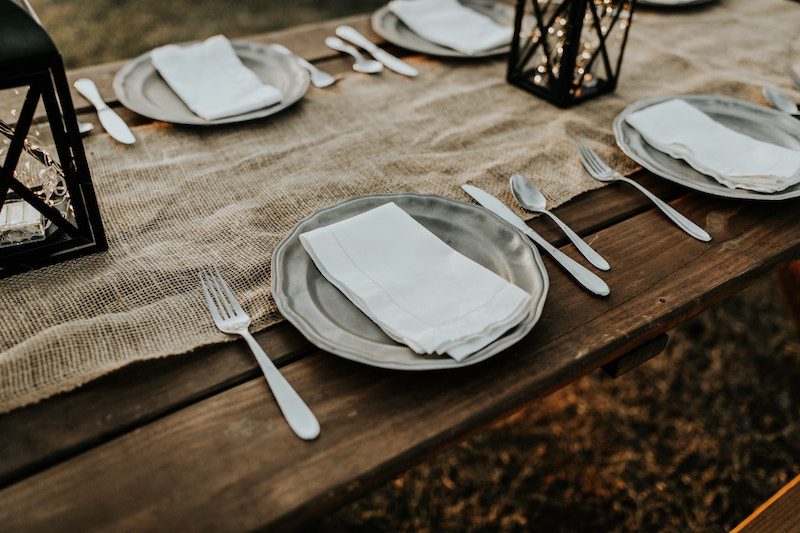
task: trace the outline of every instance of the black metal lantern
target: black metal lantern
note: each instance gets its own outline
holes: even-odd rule
[[[561,107],[567,107],[615,89],[619,75],[620,67],[636,0],[517,0],[515,29],[508,65],[507,78],[509,82],[550,101]]]
[[[0,154],[5,153],[0,170],[0,278],[25,270],[84,254],[106,249],[107,245],[61,57],[47,33],[24,9],[9,0],[0,0],[0,91],[18,93],[22,101],[19,109],[12,110],[15,120],[0,121]],[[49,126],[53,148],[52,155],[28,137],[33,124],[37,133]],[[46,124],[40,124],[36,117],[40,101],[46,114]]]

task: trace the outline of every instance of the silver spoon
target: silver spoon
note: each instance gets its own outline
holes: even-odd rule
[[[525,209],[532,212],[544,214],[551,218],[572,242],[584,257],[596,268],[606,271],[610,269],[609,263],[592,248],[577,234],[555,215],[546,209],[546,199],[536,185],[519,174],[513,174],[510,179],[510,187],[512,194],[519,204]]]
[[[345,43],[339,38],[330,36],[325,39],[325,44],[329,47],[335,50],[346,53],[352,56],[356,60],[352,68],[358,72],[371,74],[380,73],[383,69],[383,64],[377,61],[367,59],[355,48]]]
[[[337,78],[328,73],[321,70],[305,59],[295,54],[290,50],[284,46],[279,44],[272,44],[271,47],[278,52],[291,57],[296,60],[298,64],[309,72],[310,76],[310,80],[313,85],[318,88],[326,88],[336,83]]]
[[[763,86],[762,93],[772,106],[779,110],[796,117],[800,117],[800,112],[797,105],[782,95],[776,90],[771,87]]]

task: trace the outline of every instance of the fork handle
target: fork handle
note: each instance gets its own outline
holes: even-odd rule
[[[616,179],[630,184],[635,187],[652,201],[664,214],[689,235],[701,241],[706,242],[711,241],[711,236],[696,224],[678,212],[668,204],[657,197],[647,189],[636,182],[624,176],[621,176]]]
[[[275,399],[287,422],[299,438],[306,440],[313,440],[320,434],[320,426],[316,417],[281,373],[249,332],[245,331],[241,335],[246,341],[253,353],[266,379]]]

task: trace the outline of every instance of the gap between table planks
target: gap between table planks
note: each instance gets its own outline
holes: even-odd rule
[[[261,387],[258,372],[249,355],[237,342],[200,349],[192,355],[139,364],[76,391],[0,418],[0,434],[4,435],[0,449],[6,446],[0,477],[7,483],[85,450],[143,424],[165,417],[169,419],[182,414],[167,415],[223,390],[227,395],[245,385]],[[559,213],[579,229],[582,235],[590,235],[632,215],[651,208],[634,193],[615,186],[585,195],[559,209]],[[300,54],[323,63],[329,69],[340,72],[349,68],[348,64],[322,45],[322,40],[341,20],[276,33],[256,38],[269,42],[282,42]],[[283,366],[314,350],[293,329],[285,323],[261,333],[259,339]],[[95,77],[107,98],[113,100],[110,83],[119,64],[86,68],[71,74],[75,78],[82,76]],[[642,173],[642,180],[669,198],[677,198],[683,193],[680,189]],[[555,274],[563,290],[579,291],[563,275]],[[347,21],[367,34],[365,17],[356,17]],[[662,219],[660,231],[677,231]],[[546,237],[555,240],[556,232],[547,228]],[[556,270],[548,260],[548,268],[552,275]],[[265,401],[275,410],[267,393]],[[147,124],[147,118],[133,124]],[[288,438],[285,445],[294,444]],[[282,419],[273,417],[281,425]],[[540,228],[537,220],[533,225]]]
[[[97,529],[193,527],[199,529],[222,528],[299,527],[317,515],[353,498],[500,417],[559,388],[666,331],[800,254],[800,213],[797,202],[774,205],[733,202],[690,193],[677,204],[683,212],[707,226],[715,239],[710,245],[693,240],[666,222],[658,212],[646,211],[596,233],[595,244],[613,265],[606,278],[615,290],[605,301],[584,294],[546,259],[553,290],[536,332],[501,355],[477,366],[451,372],[417,374],[370,369],[320,352],[284,366],[283,371],[320,418],[323,433],[317,441],[305,444],[293,437],[260,378],[253,378],[164,417],[15,484],[0,492],[0,521],[9,527]]]
[[[257,376],[260,372],[254,360],[242,343],[233,342],[201,348],[188,355],[138,363],[71,392],[13,412],[0,417],[0,487],[113,437],[205,397]],[[649,202],[631,188],[623,185],[614,185],[582,195],[556,209],[556,213],[583,236],[588,236],[617,222],[651,208]],[[283,322],[255,335],[273,360],[280,366],[312,350],[311,346],[289,323]],[[639,180],[665,198],[674,198],[682,193],[679,189],[662,180],[644,176]],[[547,239],[563,248],[567,240],[550,224],[538,218],[529,223]],[[669,222],[664,219],[664,231],[672,231]]]
[[[138,363],[72,392],[0,417],[0,458],[0,487],[8,484],[201,399],[258,376],[259,371],[253,359],[239,342],[201,348],[189,356]],[[641,195],[624,186],[613,186],[579,197],[556,210],[579,233],[585,236],[652,207]],[[333,73],[351,72],[349,59],[323,45],[324,37],[333,33],[336,26],[343,23],[352,25],[377,41],[382,42],[369,28],[368,17],[357,16],[339,20],[314,24],[254,37],[261,42],[280,42]],[[279,366],[311,351],[312,347],[289,324],[283,323],[255,335]],[[68,73],[72,80],[84,76],[95,79],[104,97],[114,105],[115,100],[111,84],[114,73],[125,61],[81,69]],[[685,193],[677,187],[642,172],[641,181],[667,201]],[[566,245],[566,239],[550,225],[534,221],[533,225],[549,240],[560,246]],[[116,104],[116,110],[133,128],[152,122]],[[93,109],[85,108],[80,120],[92,120],[99,129]],[[43,438],[43,427],[48,435]]]

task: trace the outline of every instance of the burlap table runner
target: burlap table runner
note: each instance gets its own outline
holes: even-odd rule
[[[182,353],[227,338],[214,328],[200,294],[197,273],[203,266],[220,266],[259,330],[281,320],[270,295],[270,256],[276,244],[299,219],[319,208],[356,195],[409,191],[438,194],[467,201],[458,186],[469,181],[511,201],[506,189],[507,177],[517,170],[535,179],[554,206],[598,185],[580,169],[573,142],[578,135],[594,139],[621,170],[633,169],[613,146],[610,122],[626,105],[646,96],[695,92],[727,94],[758,102],[762,83],[789,87],[790,44],[800,29],[800,7],[786,0],[724,0],[707,8],[679,13],[639,11],[633,24],[618,93],[564,112],[504,82],[504,60],[442,63],[421,57],[412,60],[421,73],[415,80],[388,73],[378,76],[350,75],[333,89],[311,90],[302,104],[272,119],[234,127],[188,129],[157,123],[136,128],[138,144],[126,148],[97,133],[84,140],[110,244],[110,251],[0,281],[0,413],[77,386],[134,361]]]

